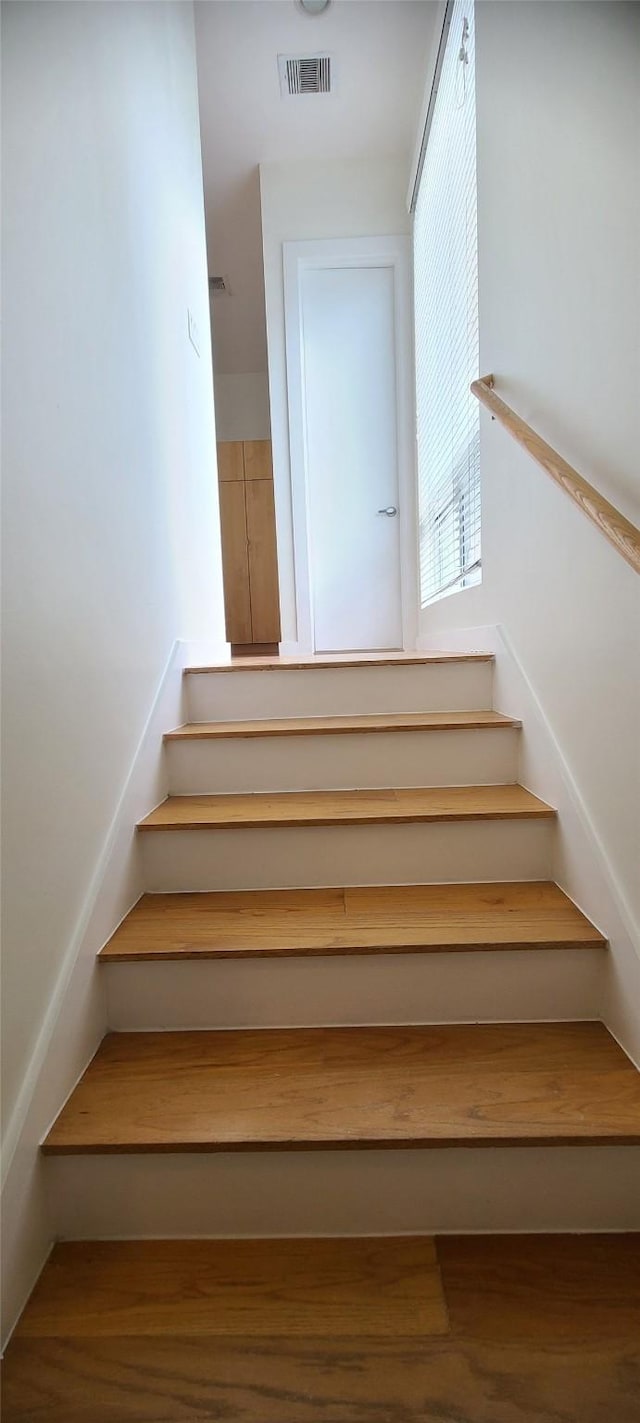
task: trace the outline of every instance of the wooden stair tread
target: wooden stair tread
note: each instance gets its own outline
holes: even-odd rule
[[[165,741],[200,739],[267,737],[289,735],[330,734],[487,729],[511,729],[520,727],[521,722],[490,710],[469,711],[373,714],[215,722],[188,723],[165,734]]]
[[[355,825],[468,820],[472,819],[535,818],[555,816],[555,811],[520,785],[501,785],[320,791],[181,796],[170,796],[137,826],[140,831],[156,831],[271,827],[278,828],[343,824]]]
[[[439,652],[435,653],[414,653],[393,650],[379,653],[347,653],[325,654],[304,658],[277,656],[245,656],[221,663],[195,666],[185,668],[185,675],[246,671],[297,670],[318,670],[345,667],[372,667],[430,665],[445,663],[494,662],[494,654],[487,652],[455,653]]]
[[[386,953],[527,948],[583,948],[606,944],[601,934],[554,883],[517,883],[426,885],[143,895],[101,952],[101,962],[121,961],[349,954],[382,950]]]
[[[570,1144],[640,1144],[640,1075],[602,1024],[596,1022],[427,1026],[108,1034],[49,1134],[43,1146],[47,1153],[161,1152],[197,1151]]]

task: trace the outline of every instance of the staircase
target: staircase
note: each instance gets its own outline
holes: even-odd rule
[[[551,880],[555,810],[517,783],[519,723],[492,710],[492,659],[489,655],[390,655],[297,660],[255,659],[185,673],[191,722],[165,737],[170,796],[137,827],[147,891],[101,952],[111,1030],[43,1143],[58,1234],[65,1238],[616,1229],[640,1228],[640,1075],[599,1020],[606,940]]]

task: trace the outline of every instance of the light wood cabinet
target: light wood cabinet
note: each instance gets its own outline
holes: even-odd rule
[[[247,531],[244,482],[227,482],[221,480],[219,486],[226,632],[228,640],[238,643],[253,643],[250,592]]]
[[[228,640],[235,645],[277,643],[280,638],[280,621],[273,479],[270,440],[218,443],[218,463],[226,630]]]
[[[217,444],[218,462],[218,476],[220,484],[231,482],[242,483],[244,479],[244,447],[242,442],[221,442]]]

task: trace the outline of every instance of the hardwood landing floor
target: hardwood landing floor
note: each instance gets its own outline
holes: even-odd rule
[[[405,1238],[364,1240],[75,1243],[56,1247],[9,1346],[3,1367],[3,1423],[261,1423],[640,1423],[640,1235]]]

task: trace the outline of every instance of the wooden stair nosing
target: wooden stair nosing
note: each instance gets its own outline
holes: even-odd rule
[[[284,890],[143,895],[99,954],[100,963],[122,962],[456,952],[606,948],[606,939],[555,884],[544,882],[360,887],[352,889]]]
[[[42,1145],[46,1154],[158,1153],[587,1145],[640,1145],[640,1074],[601,1022],[560,1022],[409,1027],[277,1029],[108,1034]]]
[[[306,717],[187,723],[164,734],[164,742],[238,738],[261,738],[287,736],[370,734],[382,733],[505,730],[519,730],[522,722],[493,711],[459,712],[440,712]]]
[[[225,663],[191,666],[184,669],[184,676],[218,673],[226,673],[242,671],[333,670],[341,668],[423,666],[464,663],[494,663],[495,655],[491,652],[414,654],[399,652],[390,652],[386,654],[351,654],[319,655],[311,658],[281,657],[243,657]]]
[[[209,829],[296,828],[305,826],[370,825],[484,820],[554,818],[556,811],[520,785],[498,785],[361,790],[299,791],[268,793],[242,793],[215,795],[170,796],[138,824],[138,830],[144,832]]]

